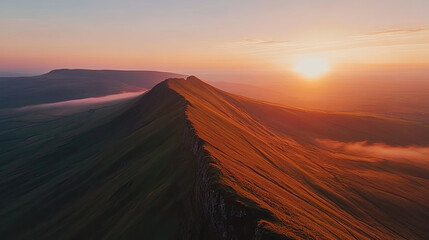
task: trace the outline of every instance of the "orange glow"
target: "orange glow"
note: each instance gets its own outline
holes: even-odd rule
[[[320,76],[328,71],[329,71],[330,67],[329,63],[326,59],[318,57],[307,57],[301,59],[297,61],[294,67],[294,71],[295,71],[303,75],[308,78],[315,78]]]

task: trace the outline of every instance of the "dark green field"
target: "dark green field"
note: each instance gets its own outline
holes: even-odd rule
[[[37,239],[100,239],[104,238],[129,239],[145,236],[151,239],[170,239],[177,235],[180,228],[193,225],[191,216],[192,212],[190,195],[194,182],[193,161],[181,143],[184,115],[184,102],[178,102],[162,93],[167,98],[158,98],[155,91],[138,99],[133,99],[102,108],[88,109],[83,108],[82,112],[59,117],[48,116],[49,111],[2,115],[0,141],[1,176],[0,181],[0,239],[29,239],[37,235]]]

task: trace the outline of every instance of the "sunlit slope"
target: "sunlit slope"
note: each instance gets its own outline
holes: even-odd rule
[[[185,100],[162,83],[137,101],[130,102],[128,106],[124,106],[121,114],[109,122],[73,137],[64,139],[58,132],[57,143],[50,145],[44,144],[38,149],[27,153],[24,149],[13,157],[9,157],[7,163],[0,166],[0,239],[160,239],[191,238],[194,232],[183,230],[199,224],[193,222],[192,192],[194,183],[194,165],[191,155],[183,143]]]
[[[237,198],[251,206],[255,205],[270,212],[272,217],[260,218],[259,226],[294,239],[424,239],[427,233],[427,219],[429,219],[429,194],[428,169],[409,165],[405,162],[394,166],[387,161],[348,155],[325,150],[314,144],[314,138],[326,138],[344,141],[360,141],[364,140],[394,144],[427,144],[429,131],[427,127],[393,119],[387,119],[370,116],[316,112],[287,108],[259,102],[226,93],[212,87],[193,77],[186,80],[169,81],[168,85],[188,100],[187,115],[195,128],[197,136],[205,142],[204,147],[209,153],[212,159],[211,168],[218,170],[220,177],[219,181],[227,192],[235,192]]]

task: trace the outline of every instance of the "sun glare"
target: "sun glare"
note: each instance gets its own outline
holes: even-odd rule
[[[307,57],[297,61],[294,67],[294,70],[299,73],[308,78],[315,78],[320,76],[328,71],[329,71],[330,67],[329,63],[326,59],[319,57]]]

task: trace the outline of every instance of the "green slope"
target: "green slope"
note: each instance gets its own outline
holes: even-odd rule
[[[36,239],[135,239],[144,236],[148,239],[170,239],[181,235],[186,236],[186,232],[178,232],[186,225],[192,225],[191,193],[194,179],[193,162],[189,154],[184,148],[181,141],[184,127],[184,99],[161,84],[136,102],[131,103],[127,110],[118,117],[108,123],[64,141],[53,148],[43,146],[49,150],[29,156],[20,156],[7,162],[1,167],[0,190],[0,239],[29,239],[37,235]]]

